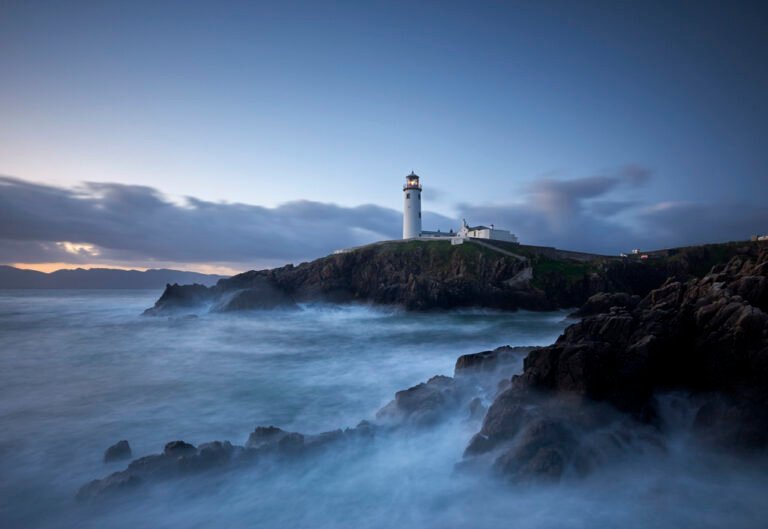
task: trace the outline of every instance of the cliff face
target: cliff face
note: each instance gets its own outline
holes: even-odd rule
[[[670,276],[686,279],[705,257],[697,257],[689,262],[685,258],[661,256],[647,262],[557,251],[551,248],[497,244],[495,248],[469,243],[453,246],[447,241],[409,241],[374,244],[349,252],[332,255],[296,266],[290,265],[277,269],[246,272],[220,281],[213,287],[169,285],[149,314],[158,314],[170,309],[204,305],[215,311],[245,310],[290,306],[303,301],[357,302],[398,305],[410,310],[422,310],[479,307],[512,310],[516,309],[543,310],[579,306],[595,293],[605,291],[644,295]],[[731,255],[739,249],[735,246],[722,245],[724,255]]]
[[[657,395],[670,391],[683,392],[697,409],[692,426],[697,438],[729,451],[768,451],[768,253],[768,249],[753,245],[724,265],[717,265],[703,278],[680,282],[673,277],[639,301],[618,297],[627,303],[611,307],[570,326],[555,344],[532,351],[525,361],[523,374],[513,378],[508,388],[497,396],[485,418],[482,428],[467,448],[468,461],[488,461],[495,470],[515,479],[533,476],[558,477],[569,469],[584,471],[599,463],[594,455],[631,450],[645,450],[659,444],[657,434],[663,429]]]

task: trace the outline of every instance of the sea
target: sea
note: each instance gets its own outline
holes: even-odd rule
[[[544,345],[552,343],[570,322],[567,311],[540,313],[475,310],[423,313],[360,305],[303,305],[297,310],[149,317],[141,314],[161,292],[129,290],[0,291],[0,527],[5,528],[428,528],[765,527],[768,513],[766,468],[688,452],[685,442],[671,443],[665,456],[641,457],[586,478],[553,484],[513,485],[489,476],[456,471],[465,446],[478,427],[461,416],[436,426],[396,435],[385,435],[355,449],[321,454],[308,465],[263,468],[257,465],[235,473],[207,474],[156,485],[143,492],[92,503],[77,502],[74,496],[81,485],[126,467],[126,462],[103,463],[104,449],[121,439],[129,440],[135,457],[161,452],[165,442],[178,439],[195,444],[219,439],[242,445],[256,426],[273,426],[308,434],[349,427],[370,419],[399,391],[438,375],[452,375],[457,356],[505,345]]]

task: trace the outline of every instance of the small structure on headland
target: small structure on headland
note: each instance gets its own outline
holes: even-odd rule
[[[479,226],[469,226],[464,218],[462,221],[462,226],[458,232],[456,237],[463,238],[471,238],[495,240],[517,243],[518,241],[517,237],[509,231],[495,228],[493,224],[489,227],[481,225]]]
[[[518,243],[517,237],[508,230],[498,229],[492,224],[488,226],[469,226],[464,218],[459,230],[455,233],[452,229],[447,232],[422,230],[421,195],[422,187],[419,176],[412,171],[406,178],[406,183],[403,187],[404,197],[403,226],[403,239],[449,239],[454,244],[460,244],[467,239],[477,239],[494,240],[514,243]]]

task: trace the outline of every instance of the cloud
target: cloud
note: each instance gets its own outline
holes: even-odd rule
[[[189,269],[218,266],[240,269],[259,268],[312,259],[338,249],[401,236],[401,211],[370,204],[348,207],[305,200],[292,201],[273,208],[235,203],[211,202],[192,197],[174,203],[152,187],[105,183],[86,183],[72,190],[6,177],[0,177],[0,261],[7,263],[61,263],[147,267],[177,266]],[[748,238],[751,234],[768,232],[768,208],[748,203],[705,203],[669,200],[647,203],[636,197],[652,176],[650,170],[634,165],[596,175],[566,179],[549,174],[524,186],[520,202],[504,204],[457,204],[457,213],[473,224],[491,224],[514,231],[524,243],[611,254],[637,247],[650,249]],[[424,228],[445,230],[458,227],[458,220],[424,211]]]
[[[669,201],[646,204],[635,198],[624,198],[648,183],[652,175],[650,170],[638,165],[629,165],[608,173],[565,180],[549,176],[537,180],[524,187],[523,200],[517,203],[488,205],[458,204],[457,208],[462,216],[474,223],[494,223],[498,226],[511,229],[526,243],[610,254],[636,247],[652,249],[710,242],[747,239],[752,234],[768,230],[768,210],[762,206],[746,203],[721,203],[715,204]],[[615,194],[621,192],[623,197],[616,199]]]
[[[768,209],[761,205],[756,205],[745,202],[719,203],[671,202],[662,202],[645,207],[638,215],[638,222],[666,246],[676,246],[688,244],[699,244],[716,241],[742,240],[754,235],[768,233]]]
[[[188,196],[182,204],[173,203],[152,187],[107,183],[87,183],[73,190],[32,183],[9,177],[0,177],[0,253],[4,262],[134,263],[138,266],[148,266],[154,263],[241,263],[244,268],[305,260],[329,253],[337,249],[400,236],[402,217],[399,211],[370,204],[352,207],[302,200],[291,202],[272,208],[244,204],[209,202]],[[453,220],[431,213],[425,219],[453,225]]]

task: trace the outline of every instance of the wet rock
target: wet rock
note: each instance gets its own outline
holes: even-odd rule
[[[488,374],[507,366],[513,365],[537,347],[518,347],[502,346],[493,350],[463,355],[458,358],[455,365],[454,376],[458,376],[482,374]]]
[[[130,446],[127,440],[121,440],[111,446],[105,451],[103,459],[105,463],[127,459],[131,458],[132,454]]]
[[[215,297],[215,291],[211,288],[198,284],[186,285],[172,284],[167,284],[163,293],[153,307],[144,311],[144,315],[156,315],[174,311],[178,309],[186,309],[198,307],[210,302]]]
[[[540,419],[527,424],[516,445],[498,457],[494,463],[495,469],[506,477],[518,481],[522,479],[540,479],[557,480],[562,476],[577,444],[575,437],[562,422],[550,419]]]
[[[114,473],[102,479],[92,481],[81,488],[76,495],[79,500],[90,500],[107,495],[132,490],[145,483],[156,482],[217,468],[223,468],[231,462],[237,452],[243,448],[235,447],[227,441],[215,441],[203,444],[198,448],[183,441],[173,441],[166,444],[162,453],[145,456],[132,461],[125,470]]]
[[[515,479],[538,472],[549,478],[559,476],[570,466],[589,470],[601,459],[595,455],[609,452],[610,445],[633,451],[655,446],[653,430],[661,427],[655,393],[678,389],[695,395],[705,393],[718,396],[700,409],[693,428],[699,437],[727,451],[768,451],[768,352],[768,316],[757,303],[763,303],[762,280],[768,272],[768,248],[741,255],[703,277],[685,282],[671,278],[636,304],[614,305],[569,327],[554,345],[532,351],[526,358],[522,375],[513,378],[509,388],[497,396],[485,417],[482,428],[470,442],[465,455],[470,458],[502,450],[493,467]],[[594,413],[596,402],[621,415],[606,422],[611,413]],[[557,424],[583,441],[572,444]],[[626,432],[647,432],[641,440]]]
[[[170,457],[178,457],[196,453],[197,450],[195,446],[180,440],[170,442],[165,445],[163,455]]]
[[[386,421],[391,424],[418,426],[427,426],[435,423],[449,412],[459,408],[463,395],[463,389],[453,378],[444,376],[435,376],[427,382],[396,393],[395,399],[377,413],[377,418]]]
[[[490,451],[501,443],[513,439],[524,425],[530,418],[530,414],[518,396],[518,392],[514,389],[510,388],[497,397],[486,414],[480,432],[474,435],[465,451],[465,456],[476,456]]]
[[[289,433],[275,426],[257,426],[255,430],[251,433],[245,446],[250,449],[257,449],[276,444],[279,441]]]
[[[109,496],[134,490],[143,483],[138,476],[127,473],[115,473],[108,477],[100,480],[93,480],[79,489],[75,498],[81,501],[90,500],[99,497]]]
[[[247,288],[226,293],[221,299],[211,310],[215,312],[225,312],[251,310],[264,310],[280,308],[290,308],[295,309],[297,306],[292,297],[282,290],[273,285],[265,277],[260,281],[252,284]]]
[[[304,443],[307,449],[316,449],[324,447],[345,439],[347,435],[351,434],[351,429],[346,432],[340,429],[324,432],[314,435],[305,436]]]

